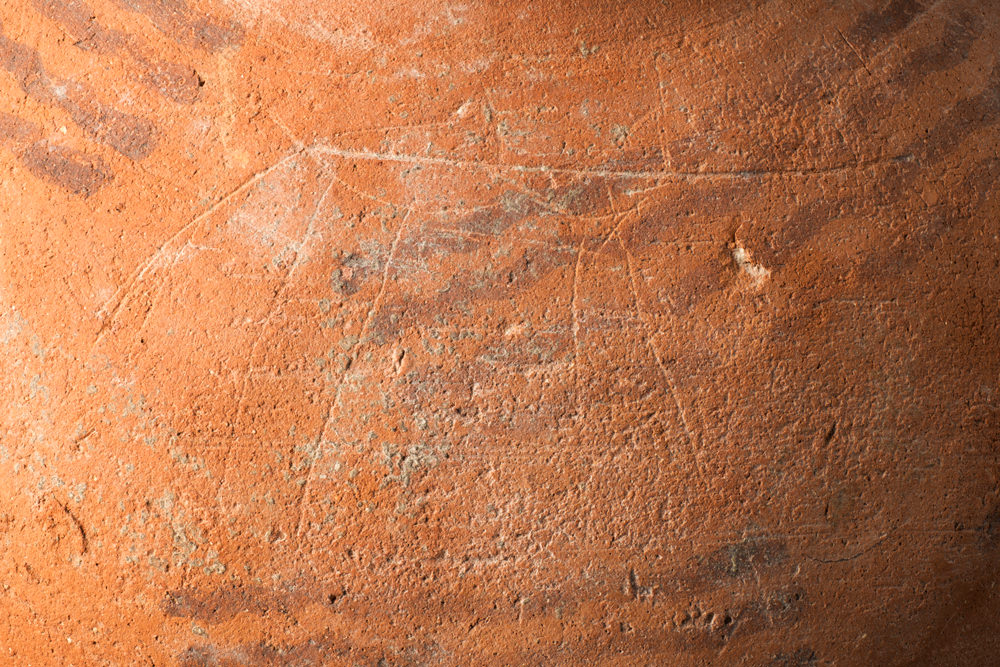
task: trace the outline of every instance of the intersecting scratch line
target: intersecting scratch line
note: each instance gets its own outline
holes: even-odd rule
[[[624,211],[620,211],[615,210],[614,216],[617,220],[612,230],[607,234],[599,248],[594,253],[601,253],[614,236],[620,238],[620,230],[627,221],[631,219],[634,214],[638,213],[638,209],[646,200],[642,200],[634,206]]]
[[[298,506],[298,517],[295,538],[300,539],[305,523],[305,517],[315,470],[316,462],[320,457],[323,437],[329,427],[337,431],[333,421],[334,413],[340,406],[340,400],[349,370],[354,366],[358,355],[358,349],[364,341],[364,337],[381,304],[387,285],[391,269],[401,240],[404,235],[412,208],[408,208],[404,214],[389,252],[382,274],[379,290],[360,328],[357,341],[351,349],[350,363],[340,376],[332,398],[328,405],[313,443],[312,454]],[[338,432],[338,437],[342,438]]]

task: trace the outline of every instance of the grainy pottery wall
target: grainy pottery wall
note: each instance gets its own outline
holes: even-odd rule
[[[1000,4],[992,0],[807,2],[202,0],[5,0],[0,17],[0,665],[995,665],[1000,663],[1000,355],[1000,141]]]

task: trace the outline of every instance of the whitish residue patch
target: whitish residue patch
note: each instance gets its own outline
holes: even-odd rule
[[[762,284],[771,274],[770,270],[763,266],[752,261],[752,257],[746,249],[740,245],[736,245],[732,252],[733,259],[740,271],[747,275],[758,285]]]
[[[280,263],[295,255],[299,248],[299,241],[288,235],[295,227],[295,215],[301,202],[301,184],[295,179],[300,175],[296,169],[281,169],[270,178],[261,181],[241,207],[233,213],[227,222],[228,231],[248,245],[261,249],[275,263]]]

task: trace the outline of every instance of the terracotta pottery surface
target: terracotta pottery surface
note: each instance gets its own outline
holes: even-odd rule
[[[1000,313],[1000,4],[994,0],[795,1],[514,0],[11,0],[0,5],[0,665],[1000,665]]]

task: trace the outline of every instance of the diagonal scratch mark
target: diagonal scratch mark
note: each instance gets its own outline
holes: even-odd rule
[[[253,343],[247,356],[247,363],[243,373],[243,380],[237,400],[235,404],[240,407],[244,399],[251,374],[250,370],[254,355],[270,322],[277,313],[282,302],[282,298],[292,282],[293,274],[301,263],[305,247],[313,236],[316,222],[325,201],[334,184],[333,178],[318,199],[313,212],[308,220],[307,227],[297,247],[294,260],[268,307],[268,312]],[[230,458],[234,444],[231,440],[223,456],[223,469],[219,484],[216,490],[214,503],[216,507],[228,472]]]
[[[357,341],[351,349],[350,363],[341,375],[332,398],[325,411],[321,425],[313,442],[313,451],[302,492],[298,505],[298,517],[295,537],[300,539],[305,523],[305,514],[309,501],[310,491],[314,476],[316,462],[320,457],[320,448],[324,435],[328,428],[335,428],[332,421],[335,410],[339,407],[342,392],[349,370],[357,360],[358,349],[364,341],[364,337],[381,304],[387,285],[391,269],[396,256],[399,244],[405,232],[412,209],[407,209],[399,226],[384,267],[379,290],[360,328]]]
[[[850,42],[839,28],[835,30],[843,41],[855,55],[864,69],[868,74],[870,76],[874,76],[869,68],[867,63],[857,48]]]
[[[615,215],[618,219],[613,228],[605,237],[601,245],[595,253],[601,253],[614,236],[620,239],[620,231],[624,224],[632,218],[633,214],[637,214],[639,208],[645,200],[638,202],[635,206],[620,212],[616,211]]]
[[[326,199],[334,184],[334,179],[329,183],[318,200],[313,212],[308,220],[307,227],[301,239],[297,244],[294,260],[285,275],[279,288],[275,293],[269,304],[267,314],[251,346],[247,359],[247,367],[243,373],[244,381],[236,405],[240,405],[245,394],[249,376],[249,366],[268,326],[275,316],[281,305],[285,294],[291,285],[295,272],[301,264],[305,249],[315,232],[315,223],[321,212]]]
[[[668,391],[675,406],[699,478],[704,486],[708,488],[707,480],[698,453],[696,438],[689,425],[685,409],[679,399],[671,376],[649,336],[645,336],[643,339],[654,358],[667,387]],[[650,333],[655,329],[649,321],[649,316],[642,307],[635,276],[635,271],[631,256],[620,236],[615,235],[625,255],[629,273],[629,285],[636,304],[636,308],[645,329]]]
[[[875,542],[851,555],[843,557],[830,559],[819,558],[811,556],[807,556],[811,560],[825,564],[848,562],[853,560],[867,553],[883,544],[890,536],[891,532],[885,534]]]
[[[146,327],[152,314],[157,306],[162,294],[169,286],[169,281],[161,280],[151,293],[150,302],[143,315],[143,320],[136,329],[136,331],[143,331]],[[189,239],[184,245],[179,248],[172,259],[169,264],[165,266],[166,270],[171,271],[179,262],[184,257],[185,251],[189,250],[196,251],[203,251],[210,250],[218,252],[218,249],[192,244]]]
[[[392,202],[382,198],[348,182],[335,174],[332,176],[340,185],[356,194],[359,197],[370,200],[383,205],[391,207],[397,206]],[[323,165],[326,165],[325,160]]]
[[[126,282],[120,286],[98,311],[98,316],[101,322],[91,349],[98,344],[109,326],[113,322],[135,288],[150,270],[155,268],[157,264],[175,242],[182,240],[202,222],[234,198],[255,185],[268,175],[306,150],[303,148],[287,155],[273,164],[257,172],[184,225],[164,242],[133,270],[132,274]]]

